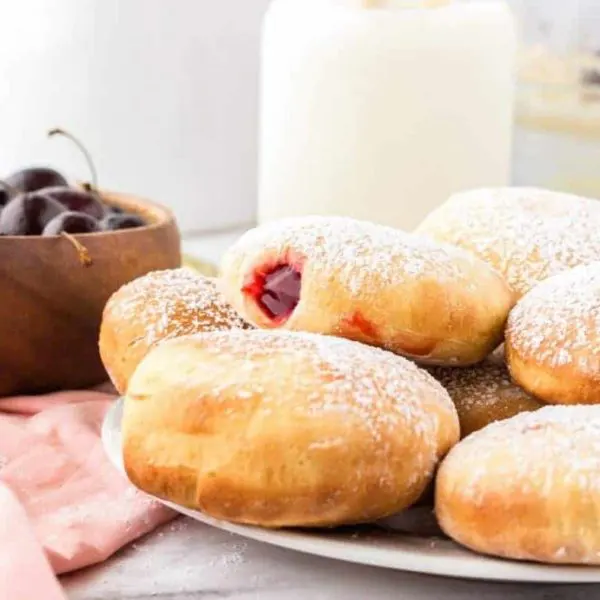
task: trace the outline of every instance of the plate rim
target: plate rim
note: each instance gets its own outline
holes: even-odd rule
[[[215,519],[198,511],[189,509],[152,495],[145,494],[174,511],[205,524],[255,541],[306,554],[356,564],[424,575],[466,580],[511,583],[582,584],[600,584],[600,567],[580,565],[548,565],[515,561],[478,554],[460,546],[450,540],[439,541],[454,548],[454,555],[427,555],[424,549],[413,549],[399,548],[392,550],[360,543],[360,536],[347,538],[332,538],[321,532],[315,533],[293,530],[275,530],[232,523]],[[104,450],[110,462],[126,477],[121,452],[121,436],[120,425],[124,402],[122,397],[115,400],[106,413],[101,428],[101,439]],[[433,538],[397,533],[398,539],[408,538],[434,541]],[[388,557],[392,554],[401,560],[390,561]],[[429,548],[434,551],[435,543]],[[354,549],[348,554],[349,546]],[[473,573],[474,563],[477,567]]]

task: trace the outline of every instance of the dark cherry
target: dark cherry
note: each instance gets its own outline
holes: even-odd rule
[[[32,192],[19,195],[12,199],[4,208],[0,214],[0,235],[40,235],[48,223],[55,217],[65,211],[64,207],[54,199],[39,192]]]
[[[300,299],[302,273],[293,266],[288,264],[281,264],[266,273],[256,275],[253,283],[245,288],[245,291],[253,296],[258,305],[270,319],[277,321],[283,321],[291,315]]]
[[[6,205],[9,201],[20,193],[37,191],[42,188],[55,185],[59,186],[63,186],[67,185],[66,179],[59,173],[52,169],[44,167],[31,167],[13,173],[4,180],[0,181],[0,208]]]
[[[69,211],[79,212],[90,216],[96,219],[102,219],[108,211],[98,197],[94,193],[74,188],[66,187],[52,187],[41,190],[43,194],[48,195],[62,204]]]
[[[106,231],[111,231],[136,228],[142,227],[146,225],[145,221],[140,217],[138,215],[126,213],[109,213],[103,220],[101,224],[102,229]]]
[[[14,195],[8,188],[4,187],[0,187],[0,208],[4,207],[11,199]]]
[[[31,167],[16,172],[8,176],[5,180],[6,184],[11,187],[20,192],[28,192],[37,191],[43,188],[59,186],[67,186],[68,182],[62,175],[53,169],[44,167]]]
[[[66,211],[53,218],[45,227],[43,231],[43,236],[50,236],[59,235],[62,233],[76,234],[91,233],[100,231],[100,224],[96,219],[88,214],[72,211]]]

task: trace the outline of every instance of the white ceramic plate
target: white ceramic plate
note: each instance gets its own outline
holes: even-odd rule
[[[255,540],[306,553],[350,562],[412,572],[470,579],[523,582],[570,583],[600,583],[600,568],[592,567],[551,566],[502,560],[481,556],[464,549],[445,538],[437,528],[430,509],[416,509],[374,526],[351,528],[324,532],[320,531],[271,530],[233,524],[213,519],[199,512],[181,507],[157,498],[163,504],[200,522]],[[110,460],[123,472],[121,445],[121,424],[123,401],[119,399],[110,409],[103,424],[102,439]]]

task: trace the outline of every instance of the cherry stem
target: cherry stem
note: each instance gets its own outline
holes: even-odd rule
[[[97,173],[94,163],[90,154],[85,146],[74,136],[70,133],[60,128],[53,128],[48,133],[49,138],[58,135],[63,136],[71,140],[79,149],[84,156],[90,170],[92,181],[91,186],[93,189],[97,189],[98,180]]]
[[[0,188],[3,188],[8,191],[11,196],[15,196],[19,194],[20,193],[18,189],[2,180],[0,180]]]
[[[69,233],[63,231],[60,235],[71,243],[77,251],[80,262],[83,267],[87,267],[91,266],[93,262],[90,256],[88,249]]]
[[[91,194],[95,196],[100,202],[104,202],[104,201],[102,197],[98,191],[92,184],[88,182],[84,182],[83,184],[82,182],[82,187],[86,192]]]

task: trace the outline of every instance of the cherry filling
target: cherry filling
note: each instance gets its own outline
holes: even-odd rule
[[[298,269],[289,264],[280,264],[267,272],[255,274],[252,283],[244,287],[244,292],[251,295],[264,313],[272,320],[278,322],[283,322],[290,316],[298,304],[300,297],[302,275]]]
[[[364,336],[369,339],[376,340],[378,336],[377,328],[358,311],[346,318],[342,322],[343,326],[353,331],[358,331]]]

